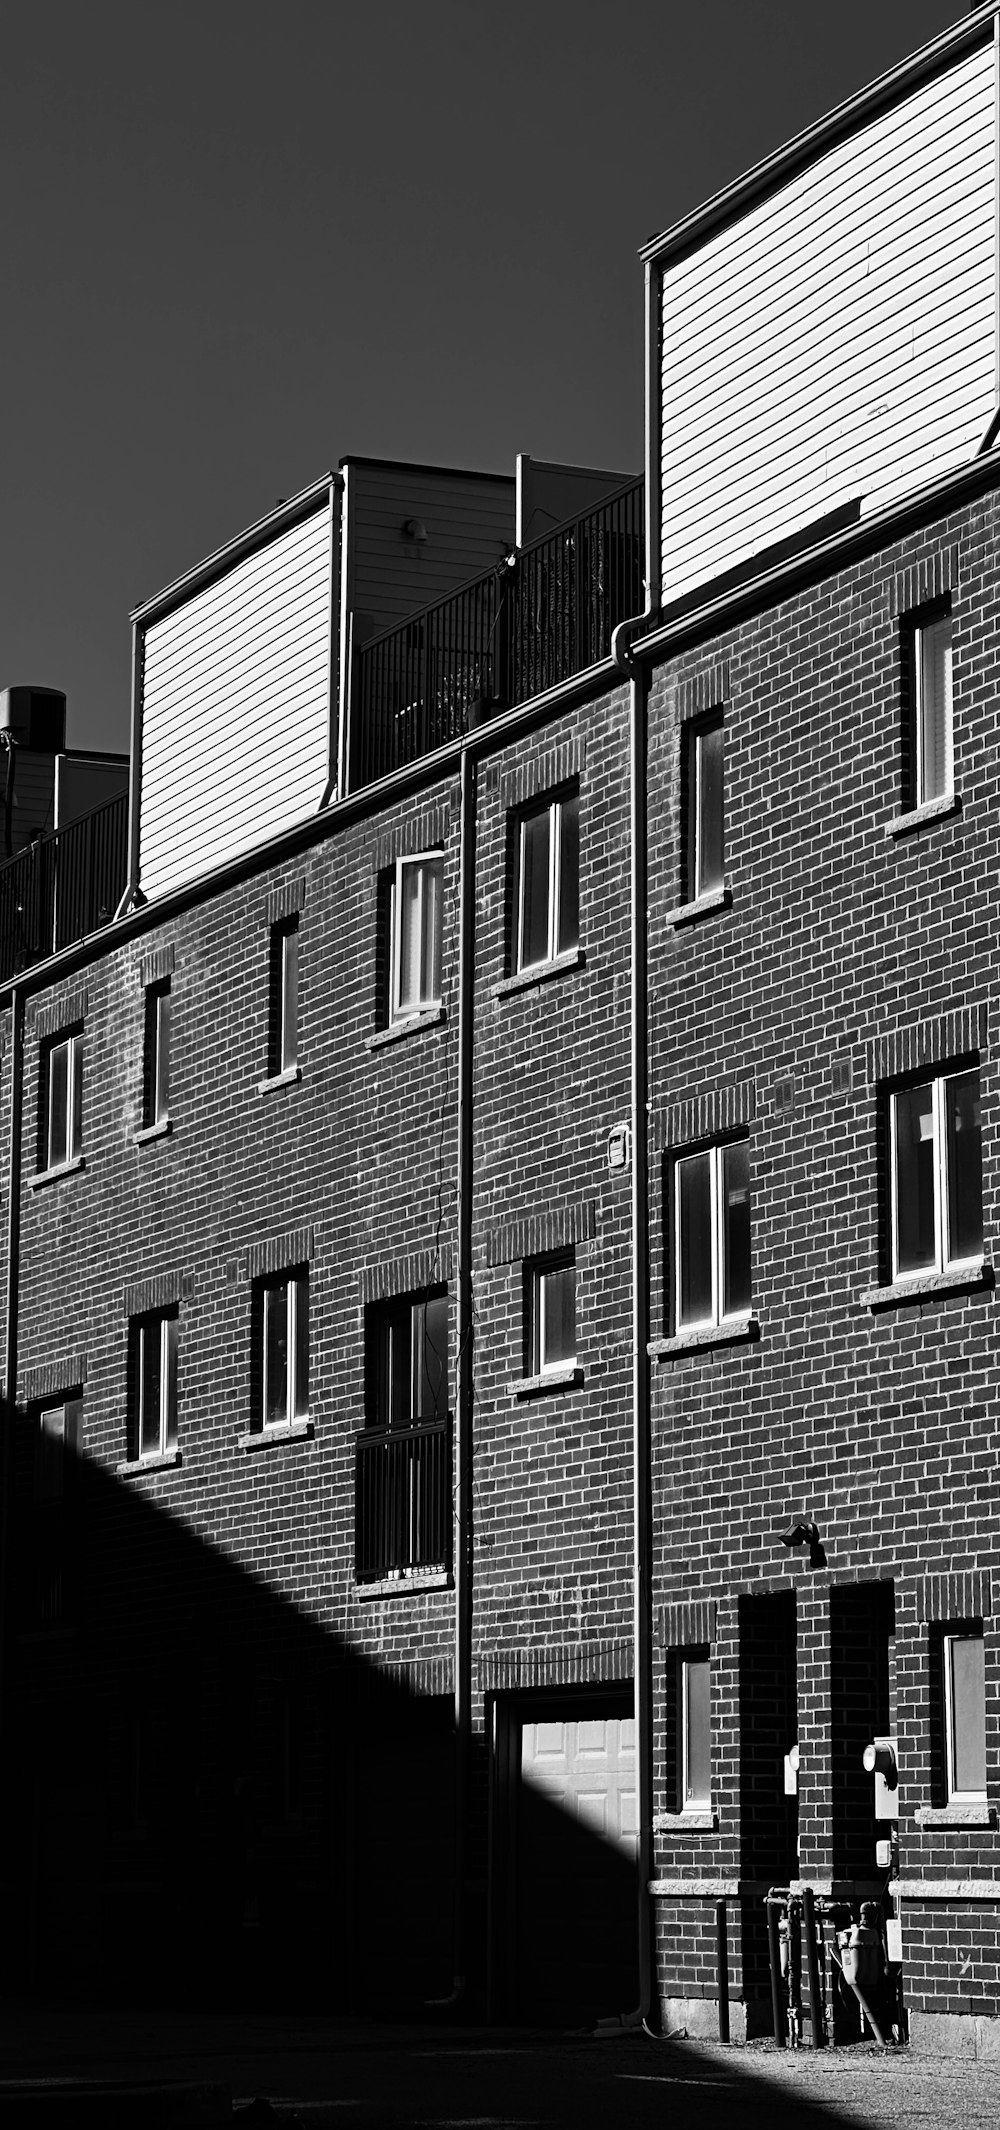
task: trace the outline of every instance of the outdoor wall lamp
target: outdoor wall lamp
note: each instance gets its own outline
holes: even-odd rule
[[[819,1567],[826,1565],[826,1556],[821,1543],[816,1523],[803,1516],[794,1520],[780,1535],[780,1542],[789,1550],[808,1547],[810,1566]]]

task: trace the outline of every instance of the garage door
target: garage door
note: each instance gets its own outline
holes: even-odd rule
[[[637,1948],[635,1738],[633,1717],[608,1711],[559,1715],[554,1708],[522,1719],[517,1854],[517,1999],[521,2018],[577,2024],[633,2008],[638,1998]]]

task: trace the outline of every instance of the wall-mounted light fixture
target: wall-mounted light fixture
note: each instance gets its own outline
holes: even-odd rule
[[[788,1550],[808,1548],[810,1565],[814,1567],[826,1566],[826,1558],[816,1523],[803,1514],[780,1532],[780,1541]]]
[[[401,528],[404,537],[416,544],[422,544],[427,542],[429,536],[426,524],[421,518],[411,517],[404,521]]]

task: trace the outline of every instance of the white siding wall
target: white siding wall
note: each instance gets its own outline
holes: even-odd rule
[[[662,595],[667,602],[857,496],[864,515],[972,458],[996,402],[996,128],[993,47],[966,57],[828,153],[738,220],[663,270]]]
[[[330,732],[331,529],[329,504],[233,566],[224,576],[145,629],[140,824],[140,885],[148,897],[161,894],[273,836],[318,809],[327,780]]]

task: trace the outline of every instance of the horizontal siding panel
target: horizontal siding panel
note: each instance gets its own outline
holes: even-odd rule
[[[156,896],[254,847],[317,810],[326,784],[329,761],[331,601],[329,508],[277,537],[146,631],[142,705],[143,741],[140,813],[140,881],[146,895]]]
[[[349,504],[353,560],[353,603],[364,633],[378,633],[489,570],[514,543],[515,481],[486,480],[480,476],[361,464],[349,467]],[[410,516],[424,520],[429,535],[426,543],[416,544],[402,536],[401,527]]]
[[[664,274],[664,327],[661,545],[664,598],[669,600],[859,495],[866,511],[971,457],[994,404],[996,351],[995,120],[992,49],[977,52],[850,139]]]

